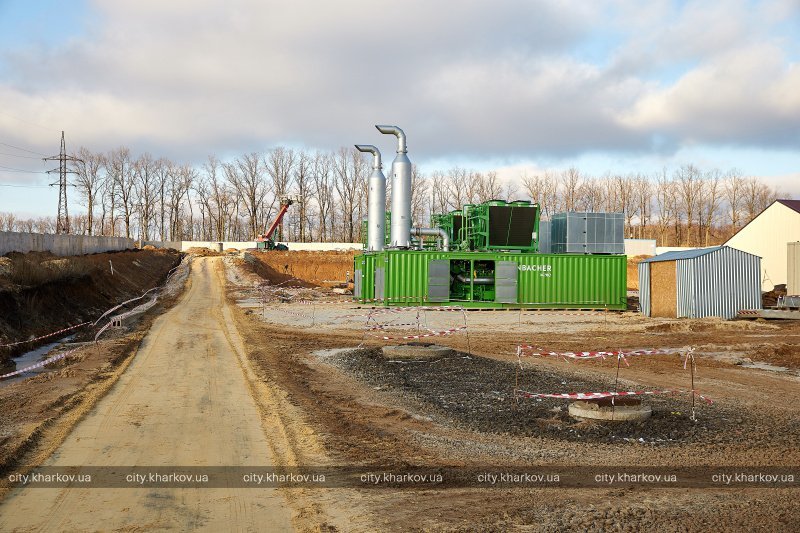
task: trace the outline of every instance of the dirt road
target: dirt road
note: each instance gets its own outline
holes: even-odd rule
[[[260,412],[247,381],[242,343],[226,305],[216,257],[195,260],[187,291],[175,307],[156,320],[129,368],[103,400],[79,424],[44,466],[263,466],[275,464],[271,444],[267,439]],[[275,489],[232,488],[208,489],[185,488],[179,489],[123,488],[105,489],[39,488],[16,490],[0,504],[0,531],[145,530],[168,528],[220,530],[291,530],[291,512],[281,492]]]

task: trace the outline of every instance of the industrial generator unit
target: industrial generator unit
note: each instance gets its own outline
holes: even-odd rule
[[[373,145],[355,145],[358,150],[373,154],[373,171],[368,181],[368,215],[364,225],[364,252],[354,258],[354,299],[359,302],[390,306],[406,306],[456,304],[466,307],[584,309],[624,310],[627,305],[627,258],[622,254],[622,233],[616,231],[617,214],[570,213],[571,227],[577,227],[581,221],[592,220],[591,232],[574,230],[562,239],[549,233],[544,240],[564,249],[566,253],[539,253],[540,205],[532,202],[492,200],[479,204],[468,204],[457,210],[432,216],[432,228],[411,227],[411,165],[408,156],[404,131],[395,126],[375,126],[380,132],[395,135],[398,141],[397,156],[392,165],[392,210],[386,211],[386,179],[382,173],[380,152]],[[542,225],[552,231],[559,227],[555,216],[553,223]],[[606,231],[605,218],[593,215],[608,215],[610,229]],[[598,218],[602,220],[602,232],[597,229],[601,224],[593,222]],[[578,215],[590,215],[577,220]]]

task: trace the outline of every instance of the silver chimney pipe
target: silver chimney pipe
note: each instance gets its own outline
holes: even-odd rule
[[[386,179],[382,171],[381,155],[378,149],[372,145],[354,145],[358,151],[373,154],[373,170],[368,180],[367,251],[380,251],[384,249],[385,235],[385,213]]]
[[[375,126],[383,134],[394,134],[398,140],[397,154],[393,162],[391,171],[392,181],[391,226],[390,238],[391,248],[409,248],[411,244],[410,234],[411,226],[411,192],[412,170],[411,163],[407,156],[406,137],[402,129],[396,126],[382,125]]]
[[[412,227],[410,233],[414,236],[420,237],[427,236],[432,236],[439,237],[441,241],[443,251],[449,251],[450,247],[450,241],[449,236],[445,230],[441,228],[430,228]]]

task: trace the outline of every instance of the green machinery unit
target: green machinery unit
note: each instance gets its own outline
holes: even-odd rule
[[[549,254],[515,252],[497,252],[386,250],[379,252],[356,255],[354,269],[354,299],[363,303],[377,302],[384,306],[440,305],[455,304],[467,307],[576,309],[596,309],[625,310],[627,303],[626,275],[627,271],[627,258],[623,255]]]
[[[394,306],[457,304],[465,307],[591,309],[625,310],[627,303],[627,257],[622,255],[562,254],[538,254],[539,204],[524,201],[508,202],[494,200],[482,204],[465,206],[460,210],[432,216],[433,225],[444,230],[450,238],[450,251],[433,249],[436,242],[425,241],[416,244],[418,249],[366,252],[354,258],[354,297],[358,302]]]
[[[508,250],[534,252],[538,250],[538,233],[540,210],[539,204],[524,201],[507,202],[500,200],[492,200],[478,205],[467,204],[460,210],[455,210],[445,214],[433,215],[432,220],[434,226],[444,229],[449,235],[452,249],[476,251]]]

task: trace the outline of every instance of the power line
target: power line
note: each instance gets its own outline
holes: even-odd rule
[[[10,114],[6,112],[0,111],[0,115],[3,115],[18,121],[24,123],[31,125],[50,131],[59,131],[53,128],[45,126],[41,124],[24,119],[18,117]]]
[[[51,186],[47,185],[31,185],[9,184],[4,184],[0,183],[0,187],[4,187],[25,188],[48,188]]]
[[[34,151],[9,144],[8,143],[0,142],[0,145],[6,146],[12,148],[41,156],[46,157],[46,154],[39,152]]]
[[[38,160],[42,159],[40,157],[28,156],[16,154],[6,153],[0,152],[0,155],[6,156],[10,156],[19,158],[34,159]]]
[[[2,170],[8,172],[34,173],[35,174],[45,174],[48,172],[42,171],[35,171],[23,169],[14,168],[0,165],[0,170]]]

